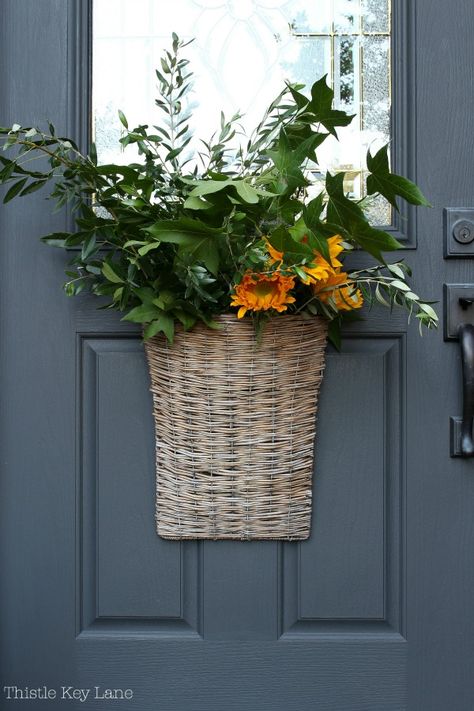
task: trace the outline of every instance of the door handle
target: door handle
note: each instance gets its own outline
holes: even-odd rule
[[[471,324],[461,324],[458,331],[461,350],[462,369],[463,379],[463,412],[461,428],[461,451],[460,453],[462,457],[474,457],[474,451],[473,429],[474,407],[474,326]]]

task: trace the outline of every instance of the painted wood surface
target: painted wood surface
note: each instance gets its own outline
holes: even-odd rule
[[[98,312],[90,298],[71,300],[60,294],[64,255],[41,245],[36,236],[65,227],[67,215],[53,215],[39,192],[23,203],[0,207],[0,405],[1,409],[0,596],[2,684],[133,688],[135,698],[119,708],[143,711],[266,711],[469,711],[474,697],[474,626],[472,596],[474,585],[474,463],[449,458],[449,415],[460,415],[460,363],[456,344],[443,342],[442,332],[419,337],[414,323],[407,327],[404,317],[377,310],[370,321],[348,328],[342,354],[330,353],[319,413],[312,539],[301,544],[214,542],[180,544],[159,539],[153,528],[153,433],[144,357],[136,329],[110,313]],[[394,43],[398,104],[394,118],[397,161],[414,175],[435,206],[402,225],[421,294],[441,300],[443,282],[474,282],[473,261],[443,260],[442,207],[473,204],[474,150],[471,126],[474,107],[472,84],[474,13],[471,1],[459,0],[454,7],[440,0],[395,1],[397,30]],[[0,5],[0,124],[40,122],[53,116],[61,132],[87,138],[87,2],[76,0],[4,0]],[[76,708],[111,708],[98,699]],[[1,708],[19,708],[2,700]]]

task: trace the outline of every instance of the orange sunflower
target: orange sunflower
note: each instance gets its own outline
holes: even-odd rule
[[[342,236],[336,235],[327,239],[329,250],[330,264],[319,252],[315,251],[313,261],[314,267],[303,266],[303,271],[307,274],[307,278],[303,283],[307,284],[316,283],[333,275],[337,269],[342,267],[342,263],[337,258],[339,254],[343,251],[342,240]]]
[[[288,305],[295,302],[295,298],[289,294],[290,290],[294,287],[294,278],[281,275],[278,271],[268,275],[247,271],[243,277],[240,283],[235,286],[233,298],[231,305],[240,307],[238,313],[238,318],[242,318],[248,311],[259,311],[273,309],[279,312],[285,311]]]
[[[348,280],[348,273],[335,270],[327,278],[319,281],[313,285],[313,290],[321,302],[326,303],[331,299],[339,311],[348,311],[362,307],[363,303],[363,299],[361,291],[355,288],[354,283]]]
[[[312,267],[303,266],[302,269],[307,275],[306,279],[301,281],[306,284],[315,283],[327,278],[334,273],[335,269],[342,267],[342,263],[337,258],[339,254],[343,251],[342,238],[340,235],[335,235],[327,240],[328,244],[330,259],[331,264],[315,249],[312,262],[314,266]],[[277,264],[282,262],[284,254],[272,246],[266,238],[265,242],[267,250],[270,256],[270,264]],[[305,236],[302,241],[306,241]]]
[[[268,239],[265,238],[265,245],[268,252],[270,256],[270,264],[282,263],[283,259],[284,253],[278,250],[272,246]]]

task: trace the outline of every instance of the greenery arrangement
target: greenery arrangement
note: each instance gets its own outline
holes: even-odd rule
[[[0,130],[4,150],[11,149],[13,158],[0,157],[0,183],[11,183],[3,202],[29,194],[50,183],[57,209],[69,202],[76,225],[75,231],[50,234],[41,238],[49,245],[75,249],[67,271],[66,293],[73,296],[85,290],[107,299],[106,307],[125,312],[124,319],[144,324],[145,339],[163,331],[171,342],[177,321],[190,330],[199,319],[212,328],[219,327],[215,316],[234,311],[237,317],[253,318],[259,327],[274,313],[322,314],[330,323],[330,337],[337,346],[341,321],[354,315],[364,302],[404,308],[428,328],[437,326],[437,316],[430,303],[420,299],[409,286],[410,269],[403,261],[387,264],[382,253],[402,247],[392,235],[369,224],[365,212],[370,196],[382,195],[397,209],[397,197],[416,205],[429,205],[415,183],[390,172],[388,146],[367,157],[367,199],[354,200],[344,192],[344,172],[325,175],[325,187],[313,200],[307,197],[319,170],[316,151],[329,136],[351,123],[353,116],[333,108],[333,92],[324,77],[314,83],[308,96],[301,85],[288,84],[268,108],[254,132],[237,151],[230,146],[239,132],[239,113],[227,121],[222,113],[219,129],[191,162],[185,150],[192,138],[185,98],[192,89],[192,74],[180,51],[187,45],[173,33],[171,50],[166,52],[156,73],[160,93],[155,105],[162,119],[154,126],[140,125],[130,130],[124,113],[118,113],[123,127],[122,146],[136,145],[140,157],[127,165],[99,165],[94,144],[85,156],[71,139],[58,137],[52,123],[47,132],[17,124]],[[367,268],[354,271],[344,269],[344,258],[356,248],[370,255]]]

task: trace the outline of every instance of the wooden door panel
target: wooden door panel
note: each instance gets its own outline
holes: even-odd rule
[[[401,496],[403,478],[400,418],[403,409],[402,394],[404,390],[403,335],[371,335],[361,338],[355,335],[345,339],[342,353],[329,352],[319,411],[315,469],[313,533],[309,540],[301,544],[299,554],[291,547],[287,556],[295,558],[292,568],[297,567],[297,583],[290,587],[294,577],[289,571],[286,577],[291,591],[287,596],[288,616],[291,605],[298,608],[296,628],[317,628],[318,624],[335,629],[399,629],[403,561],[400,556],[401,526],[404,505]]]
[[[138,332],[85,297],[73,301],[60,294],[65,255],[40,245],[36,236],[67,227],[68,214],[51,214],[51,205],[37,192],[20,206],[8,205],[0,210],[1,434],[0,562],[2,684],[133,688],[134,700],[124,711],[314,711],[468,711],[473,699],[472,651],[473,521],[474,481],[471,462],[449,458],[449,416],[461,414],[459,355],[456,344],[444,344],[441,332],[420,337],[401,315],[375,312],[347,331],[342,354],[330,352],[319,412],[312,538],[300,544],[220,542],[178,543],[158,539],[154,525],[154,441],[146,367]],[[444,206],[472,205],[472,138],[469,128],[474,93],[468,91],[474,24],[471,2],[461,0],[454,8],[441,0],[394,2],[394,154],[397,171],[418,179],[435,208],[396,216],[396,228],[408,248],[421,295],[442,299],[442,282],[474,283],[472,262],[443,259],[442,210]],[[87,0],[4,0],[0,3],[1,123],[43,123],[53,117],[59,131],[86,140],[89,111]],[[19,703],[1,699],[1,709],[19,708]],[[86,708],[104,710],[104,701],[89,701]]]
[[[108,684],[121,688],[131,686],[136,689],[135,707],[141,711],[155,711],[160,708],[184,711],[241,711],[246,708],[256,711],[312,711],[319,708],[330,711],[404,711],[407,701],[407,643],[402,640],[382,641],[369,636],[364,641],[344,638],[328,640],[323,634],[319,640],[267,642],[190,642],[184,651],[182,641],[171,639],[161,641],[151,638],[123,638],[117,634],[113,640],[100,636],[95,639],[80,638],[76,644],[77,678],[81,686],[89,687],[96,682],[98,668]],[[103,711],[104,707],[92,702],[90,708]]]
[[[400,541],[402,468],[400,416],[403,406],[403,334],[350,333],[340,354],[329,349],[319,411],[315,472],[313,531],[311,539],[298,545],[273,542],[169,542],[156,536],[154,521],[155,492],[154,437],[147,369],[142,344],[131,328],[124,329],[116,315],[96,315],[89,327],[95,332],[79,335],[77,362],[79,389],[78,456],[81,590],[81,632],[91,629],[149,630],[158,633],[196,634],[207,640],[276,640],[282,635],[324,630],[331,633],[400,629],[401,572]],[[93,302],[88,300],[80,310],[84,317]]]
[[[77,410],[80,420],[77,427],[79,446],[78,469],[79,567],[81,571],[79,592],[81,632],[91,629],[147,629],[167,632],[174,628],[178,634],[196,631],[196,545],[185,546],[158,538],[155,531],[154,442],[151,400],[142,344],[139,338],[125,335],[121,336],[92,335],[79,337],[78,358],[79,403]]]

